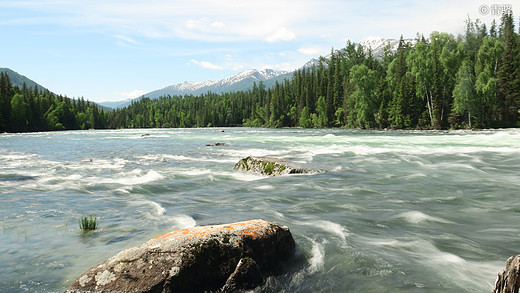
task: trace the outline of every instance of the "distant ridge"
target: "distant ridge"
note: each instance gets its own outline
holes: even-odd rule
[[[273,85],[276,80],[283,80],[283,78],[276,78],[289,72],[284,71],[278,71],[270,69],[265,69],[261,70],[251,69],[239,73],[233,76],[217,81],[192,82],[188,81],[166,87],[162,89],[151,92],[144,95],[145,96],[153,99],[161,96],[172,95],[177,95],[192,94],[196,95],[209,92],[218,93],[239,91],[242,90],[246,90],[252,87],[255,82],[257,83],[261,81],[270,81]]]
[[[261,80],[267,88],[274,86],[276,81],[280,82],[287,78],[291,78],[292,74],[291,72],[268,69],[256,70],[258,69],[251,69],[239,73],[233,76],[217,81],[211,81],[195,82],[187,81],[165,87],[161,89],[150,92],[134,100],[137,100],[143,97],[147,97],[152,99],[156,99],[162,96],[170,96],[191,94],[196,95],[204,94],[210,92],[219,94],[226,92],[246,91],[254,86],[254,83],[258,84]],[[100,103],[104,106],[116,108],[124,108],[131,104],[132,100],[126,100],[128,101]]]

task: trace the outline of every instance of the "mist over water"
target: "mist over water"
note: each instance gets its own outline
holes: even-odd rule
[[[151,238],[175,229],[259,218],[289,226],[297,244],[297,253],[280,276],[270,278],[257,292],[490,292],[498,272],[503,268],[508,257],[520,253],[520,211],[519,202],[520,130],[454,131],[386,131],[228,128],[223,133],[213,129],[164,129],[56,132],[0,135],[0,284],[0,292],[63,292],[73,280],[90,267],[127,248],[140,245]],[[326,170],[321,174],[268,177],[234,171],[234,164],[248,155],[280,157],[308,168]],[[79,229],[78,220],[85,215],[97,215],[100,229],[85,235]],[[205,146],[223,142],[225,146]]]

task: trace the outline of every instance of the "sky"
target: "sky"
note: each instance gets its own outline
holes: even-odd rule
[[[479,18],[485,23],[501,20],[493,11],[505,4],[511,5],[515,19],[520,15],[520,2],[509,0],[466,0],[386,1],[382,0],[362,1],[340,0],[189,0],[149,0],[145,1],[123,0],[0,0],[0,67],[7,67],[35,81],[55,93],[74,98],[83,97],[95,102],[118,101],[137,97],[149,92],[186,81],[219,80],[249,69],[271,69],[291,71],[300,67],[310,59],[329,54],[331,50],[343,48],[348,40],[359,42],[374,36],[391,39],[414,38],[418,32],[427,36],[434,31],[463,34],[467,17],[473,20]]]

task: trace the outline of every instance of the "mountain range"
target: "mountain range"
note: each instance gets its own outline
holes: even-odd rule
[[[110,108],[123,108],[131,104],[133,100],[137,100],[143,97],[147,97],[154,99],[164,96],[170,96],[191,94],[196,95],[202,94],[210,92],[217,93],[241,91],[245,91],[262,81],[266,88],[274,86],[277,81],[281,82],[286,79],[291,79],[293,74],[292,72],[269,69],[251,69],[239,73],[233,76],[217,81],[207,81],[197,82],[187,81],[167,86],[163,88],[147,93],[140,97],[123,101],[107,102],[98,103],[102,106]],[[390,50],[394,52],[398,49],[399,40],[393,39],[386,39],[378,37],[370,37],[357,44],[357,46],[362,46],[367,53],[370,48],[374,57],[381,58],[384,54],[384,48],[390,44]],[[35,82],[24,76],[19,74],[12,70],[7,68],[0,68],[0,72],[6,73],[10,78],[13,85],[23,86],[24,82],[29,87],[46,89]],[[301,68],[311,68],[318,64],[319,59],[313,58],[304,64]],[[408,40],[404,41],[415,44],[415,40]],[[330,58],[330,54],[324,58]]]
[[[257,85],[261,80],[266,88],[274,86],[276,81],[280,82],[287,78],[290,79],[292,76],[292,72],[282,71],[270,69],[265,69],[259,70],[255,69],[251,69],[239,73],[233,76],[217,81],[207,81],[197,82],[187,81],[162,88],[148,93],[138,98],[119,102],[107,102],[101,103],[101,105],[114,108],[124,108],[131,104],[132,101],[144,97],[155,99],[164,96],[180,96],[188,94],[197,95],[210,92],[220,94],[218,93],[241,91],[245,91],[253,87],[255,82]]]
[[[191,82],[187,81],[182,83],[169,86],[162,89],[151,92],[144,96],[155,98],[168,94],[173,95],[172,93],[185,94],[198,94],[205,93],[209,91],[216,93],[244,90],[249,89],[254,82],[258,83],[260,81],[267,81],[273,84],[277,81],[283,80],[283,78],[290,72],[278,71],[271,69],[266,69],[260,70],[252,69],[241,72],[236,75],[217,81]],[[268,87],[272,84],[265,84]]]
[[[233,76],[217,81],[207,81],[197,82],[187,81],[180,83],[171,85],[145,94],[139,98],[116,102],[105,102],[100,104],[112,108],[123,108],[131,104],[132,101],[144,97],[148,97],[152,99],[158,98],[162,96],[170,96],[190,94],[197,95],[209,92],[218,93],[247,90],[253,87],[255,82],[262,81],[266,88],[272,87],[277,81],[280,82],[286,79],[292,78],[292,72],[274,70],[272,69],[265,69],[259,70],[255,69],[251,69],[239,73]],[[372,55],[376,58],[381,58],[384,54],[385,47],[389,45],[392,52],[396,51],[399,45],[399,40],[395,39],[388,39],[377,37],[369,37],[355,46],[362,46],[365,52],[372,49]],[[311,68],[317,65],[319,59],[313,58],[304,64],[301,68]],[[415,44],[415,40],[408,39],[404,41]],[[330,58],[330,54],[324,58]]]

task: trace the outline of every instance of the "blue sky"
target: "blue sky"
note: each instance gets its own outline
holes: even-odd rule
[[[90,0],[86,1],[58,0],[0,0],[0,67],[8,67],[32,79],[56,93],[74,97],[83,97],[96,102],[123,100],[184,81],[218,80],[252,68],[268,68],[286,70],[294,70],[310,59],[330,53],[331,48],[344,48],[347,39],[358,42],[372,36],[398,39],[401,34],[406,38],[414,38],[417,32],[429,35],[433,30],[458,34],[464,31],[464,21],[468,16],[472,19],[478,18],[488,23],[494,18],[499,22],[499,17],[483,10],[482,5],[489,7],[494,4],[511,4],[516,19],[520,14],[520,4],[510,0],[462,1],[431,0],[426,1],[274,0],[251,1],[245,0],[196,0],[192,1],[160,0],[139,1],[129,0]]]

